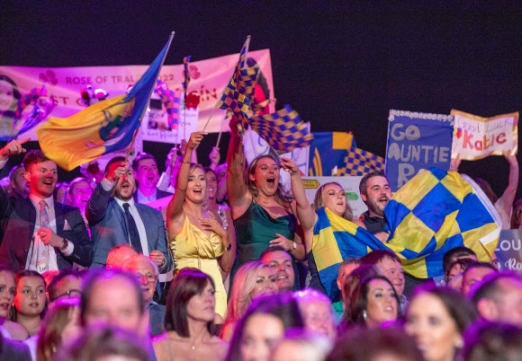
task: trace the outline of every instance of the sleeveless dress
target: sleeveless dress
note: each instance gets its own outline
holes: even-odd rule
[[[188,267],[197,268],[212,277],[215,285],[216,308],[216,312],[225,320],[227,305],[227,296],[224,287],[219,265],[217,260],[224,252],[224,248],[221,237],[214,232],[211,232],[210,237],[190,222],[189,218],[185,215],[185,219],[182,229],[179,234],[173,237],[169,243],[169,246],[174,256],[176,271]]]
[[[291,214],[274,218],[262,207],[253,200],[245,213],[233,221],[235,226],[237,243],[237,255],[230,276],[231,282],[233,282],[233,278],[240,266],[248,262],[258,260],[262,252],[269,247],[270,241],[276,238],[276,232],[291,240],[295,239],[294,238],[297,226],[297,220],[295,216]],[[295,265],[294,261],[294,270],[296,270]],[[296,271],[296,280],[298,279]]]

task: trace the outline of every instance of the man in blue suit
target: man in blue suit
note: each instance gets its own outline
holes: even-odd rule
[[[15,272],[27,269],[42,273],[46,271],[72,268],[74,262],[86,267],[91,264],[93,252],[91,242],[85,224],[78,208],[64,205],[54,200],[53,193],[58,177],[56,163],[48,158],[39,150],[30,150],[24,158],[25,178],[30,188],[29,196],[20,198],[10,197],[0,188],[0,222],[4,230],[4,235],[0,247],[0,263],[5,265]],[[13,140],[0,150],[0,169],[4,167],[9,156],[25,153],[23,145],[27,140]]]
[[[128,243],[139,253],[150,257],[158,266],[161,273],[170,270],[173,264],[172,258],[168,250],[164,221],[160,212],[148,206],[136,203],[133,198],[135,187],[135,180],[133,172],[123,157],[115,157],[108,162],[105,171],[106,175],[93,192],[86,210],[86,217],[90,226],[94,249],[94,256],[92,267],[100,267],[105,265],[109,250],[119,244]]]

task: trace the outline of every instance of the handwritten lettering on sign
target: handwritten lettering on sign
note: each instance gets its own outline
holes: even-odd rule
[[[495,253],[497,256],[501,270],[511,270],[519,272],[522,272],[522,229],[512,229],[510,230],[505,230],[501,231],[498,245]]]
[[[471,160],[475,160],[484,158],[490,155],[501,155],[508,152],[514,155],[517,153],[518,133],[518,112],[485,118],[466,113],[456,110],[452,110],[451,113],[455,118],[453,139],[452,146],[452,158],[456,158],[460,154],[460,159]]]

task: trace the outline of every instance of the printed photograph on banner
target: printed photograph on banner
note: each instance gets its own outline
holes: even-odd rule
[[[243,136],[243,143],[245,155],[248,163],[252,162],[255,157],[261,155],[270,154],[271,149],[267,143],[255,132],[251,129],[248,129]],[[307,175],[309,152],[309,147],[304,148],[295,148],[292,152],[283,154],[281,156],[289,158],[295,161],[301,171],[301,175]],[[285,190],[290,191],[290,177],[287,172],[281,171],[281,183],[285,189]],[[310,130],[310,124],[308,121],[307,126]],[[271,152],[275,155],[275,152]]]
[[[478,116],[453,109],[451,113],[455,118],[452,148],[452,158],[456,158],[459,154],[461,160],[475,160],[482,159],[491,155],[501,155],[507,153],[513,155],[517,155],[518,145],[518,123],[519,113],[517,112],[495,116],[487,118]]]
[[[195,108],[184,109],[183,93],[179,91],[175,91],[171,97],[166,97],[160,98],[157,93],[151,97],[148,109],[143,119],[141,126],[141,131],[143,140],[148,141],[175,144],[180,144],[183,139],[187,140],[192,132],[197,131],[198,123],[198,113],[197,103]]]
[[[395,192],[422,170],[433,167],[448,171],[450,166],[453,125],[453,116],[449,115],[405,111],[392,109],[389,114],[388,133],[385,167],[391,189]]]

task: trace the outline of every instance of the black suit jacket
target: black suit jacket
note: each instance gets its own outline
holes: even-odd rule
[[[36,209],[29,198],[11,198],[0,188],[0,223],[4,228],[4,235],[0,245],[0,263],[5,265],[15,272],[25,269],[29,250],[33,237],[36,219]],[[90,266],[93,258],[93,248],[84,221],[78,208],[64,205],[55,201],[54,205],[57,235],[65,238],[74,245],[73,253],[66,257],[56,248],[57,260],[59,269],[71,268],[74,262],[86,267]]]

